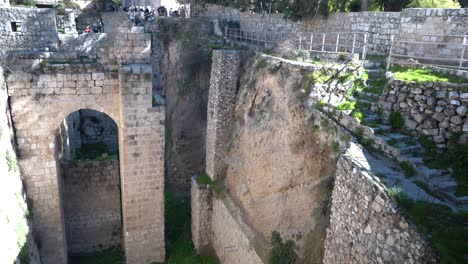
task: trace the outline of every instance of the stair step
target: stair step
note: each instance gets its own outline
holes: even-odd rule
[[[365,60],[364,63],[364,68],[369,69],[382,68],[384,64],[384,62],[382,61],[375,61]]]
[[[419,157],[409,157],[408,160],[410,160],[413,164],[418,165],[423,165],[424,163],[423,159]]]
[[[457,187],[458,186],[456,182],[454,181],[447,180],[442,182],[434,183],[434,187],[435,186],[440,189],[444,191],[451,192],[455,192],[455,191]]]
[[[374,128],[374,132],[377,133],[386,132],[391,130],[391,127],[387,125],[379,125],[378,127]]]
[[[468,196],[463,196],[461,197],[456,197],[456,200],[458,204],[463,205],[468,205]]]
[[[400,152],[400,154],[407,154],[417,152],[421,150],[422,150],[421,146],[406,146],[402,148],[399,148]]]
[[[392,134],[388,134],[383,138],[387,141],[394,140],[397,142],[404,142],[409,141],[407,140],[411,138],[410,137],[402,134],[396,133],[390,133]]]
[[[382,69],[372,69],[370,70],[366,70],[366,71],[370,78],[371,77],[380,77],[385,76],[385,71]]]

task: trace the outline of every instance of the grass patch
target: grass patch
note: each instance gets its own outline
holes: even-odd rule
[[[418,68],[396,67],[391,67],[389,70],[395,74],[395,78],[409,82],[411,81],[418,82],[441,82],[460,83],[467,81],[457,76],[437,72],[431,69],[425,68]]]
[[[75,161],[98,161],[110,159],[114,159],[117,155],[114,153],[112,153],[106,145],[102,143],[96,143],[92,144],[83,144],[82,147],[76,150],[76,154]]]
[[[447,149],[442,152],[438,150],[435,143],[430,140],[427,136],[422,136],[418,139],[424,149],[423,154],[423,159],[430,168],[437,169],[446,169],[451,168],[458,185],[455,194],[457,196],[468,196],[468,171],[466,168],[466,164],[468,164],[468,143],[463,144],[459,143],[460,133],[454,133],[448,141]]]
[[[190,201],[182,198],[176,197],[173,193],[166,191],[165,198],[166,240],[166,247],[167,257],[166,264],[199,264],[214,264],[218,263],[215,258],[201,256],[197,254],[193,246],[191,238],[191,210]]]
[[[351,112],[351,116],[356,117],[354,118],[358,119],[359,123],[362,123],[364,118],[365,118],[365,116],[364,112],[359,109],[356,109]]]
[[[344,111],[348,110],[352,110],[355,109],[356,103],[356,102],[345,101],[341,103],[336,106],[335,109]]]
[[[212,180],[207,173],[204,173],[202,174],[196,178],[197,183],[201,185],[210,185],[214,182]]]
[[[414,176],[415,172],[413,167],[411,163],[407,161],[403,161],[399,163],[399,164],[404,173],[404,175],[408,178]]]
[[[417,180],[413,182],[413,183],[422,189],[428,194],[442,201],[445,200],[444,197],[439,194],[431,189],[425,182],[418,180]]]
[[[419,230],[428,235],[433,245],[440,254],[442,258],[442,263],[446,264],[453,263],[466,263],[465,256],[468,255],[468,246],[466,240],[468,236],[468,229],[464,227],[468,221],[468,213],[465,212],[455,213],[445,206],[433,204],[422,201],[415,202],[404,194],[399,188],[391,188],[387,190],[389,195],[396,200],[400,206],[417,226]]]

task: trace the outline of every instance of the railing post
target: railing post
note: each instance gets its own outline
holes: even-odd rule
[[[313,49],[313,33],[311,33],[310,42],[310,51],[314,50]]]
[[[322,46],[321,51],[323,52],[324,51],[325,41],[325,33],[322,33],[323,37],[322,38]]]
[[[335,50],[336,54],[338,51],[339,42],[340,38],[340,34],[338,32],[337,37]]]
[[[459,65],[459,70],[461,70],[463,66],[464,56],[467,43],[467,38],[466,36],[463,38],[463,42],[461,54]]]
[[[302,50],[302,35],[299,40],[299,50]]]
[[[362,54],[362,61],[364,61],[366,57],[367,47],[367,39],[368,33],[365,33],[364,38],[364,42]]]
[[[228,32],[229,28],[227,27],[225,27],[225,38],[224,36],[225,42],[227,42],[228,36]]]
[[[353,36],[352,52],[353,55],[355,51],[356,34],[357,33],[354,33]]]
[[[391,62],[392,50],[393,45],[394,41],[394,36],[392,33],[391,37],[390,42],[389,54],[387,58],[386,72],[388,72],[390,67]]]

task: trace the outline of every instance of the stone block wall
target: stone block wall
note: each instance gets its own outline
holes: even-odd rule
[[[191,184],[191,212],[192,222],[191,226],[192,230],[192,240],[194,245],[197,252],[201,254],[208,253],[210,249],[211,235],[211,225],[212,209],[212,192],[211,185],[202,184],[198,184],[196,177],[193,177]]]
[[[212,245],[221,263],[226,264],[236,264],[240,263],[247,264],[258,264],[265,263],[256,251],[254,241],[252,238],[254,234],[243,221],[239,209],[236,210],[233,202],[226,198],[222,200],[217,198],[216,197],[213,201],[212,232],[212,238],[211,236]]]
[[[284,19],[282,14],[272,14],[268,15],[256,14],[251,14],[230,8],[215,6],[210,6],[204,14],[210,18],[240,21],[241,28],[255,31],[290,34],[295,38],[302,36],[308,38],[311,32],[317,33],[326,32],[368,32],[368,52],[389,53],[391,34],[398,35],[398,39],[405,41],[434,41],[439,40],[447,41],[446,38],[424,39],[415,35],[466,35],[468,23],[468,9],[405,9],[401,12],[365,12],[331,13],[327,18],[317,17],[296,22]],[[405,43],[401,43],[398,48],[407,50],[416,54],[423,52],[437,53],[439,55],[449,55],[453,53],[460,55],[460,50],[449,45],[435,49],[416,44],[409,46]],[[455,43],[461,43],[462,38],[456,38]],[[358,45],[363,39],[358,39]]]
[[[36,241],[34,231],[32,227],[30,210],[26,202],[26,196],[20,173],[14,162],[17,158],[14,149],[12,140],[13,134],[13,130],[8,103],[8,99],[3,69],[0,65],[0,165],[0,235],[1,233],[0,242],[0,263],[15,263],[21,256],[27,258],[27,263],[34,264],[40,264],[41,260]]]
[[[206,173],[214,180],[224,176],[226,172],[226,165],[224,159],[227,153],[227,145],[231,123],[234,113],[240,70],[241,56],[239,51],[227,50],[214,50],[208,103],[207,133],[206,140]]]
[[[130,64],[122,67],[119,74],[120,84],[120,107],[120,113],[123,120],[119,127],[119,147],[121,163],[123,224],[124,230],[124,248],[126,256],[126,263],[144,264],[154,262],[165,262],[164,217],[164,157],[165,135],[165,110],[163,106],[152,108],[152,67],[148,64]]]
[[[42,70],[31,73],[16,71],[8,75],[8,89],[18,144],[19,162],[27,186],[28,196],[34,203],[33,214],[35,216],[34,227],[37,231],[41,246],[40,251],[43,263],[66,263],[67,255],[66,237],[61,203],[59,142],[57,136],[60,123],[71,113],[81,109],[91,109],[105,113],[115,121],[119,128],[119,143],[122,190],[123,246],[128,263],[144,264],[164,261],[164,130],[165,111],[163,107],[153,108],[151,95],[152,85],[152,70],[150,64],[136,64],[121,66],[120,73],[105,70],[92,64],[63,64],[59,65],[49,65]]]
[[[413,82],[409,83],[399,80],[389,80],[387,88],[381,96],[378,103],[378,107],[383,110],[385,116],[389,116],[392,111],[398,111],[405,120],[405,129],[414,135],[426,135],[441,147],[445,147],[448,140],[453,133],[462,133],[465,141],[468,141],[468,85],[465,83],[461,84],[441,83],[428,82],[418,83]]]
[[[38,9],[14,7],[15,8],[0,8],[0,45],[3,50],[55,50],[58,46],[58,35],[56,27],[55,9]],[[17,32],[12,31],[14,26],[11,24],[16,22],[20,24]]]
[[[64,214],[68,252],[71,255],[81,253],[88,253],[95,252],[112,247],[120,247],[122,242],[121,206],[120,187],[119,162],[116,158],[112,160],[83,162],[73,163],[64,163],[62,169],[62,191]]]
[[[396,204],[387,194],[378,180],[357,161],[353,159],[349,153],[341,156],[338,162],[332,198],[330,225],[325,243],[325,250],[324,263],[438,263],[438,257],[428,241],[417,229],[413,223],[402,213]]]

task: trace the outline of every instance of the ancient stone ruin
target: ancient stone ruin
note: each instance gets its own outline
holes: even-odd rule
[[[167,16],[148,15],[135,23],[135,11],[126,11],[133,6],[148,6],[155,10],[165,1],[122,1],[125,11],[106,1],[76,3],[76,8],[58,8],[55,2],[39,1],[36,7],[20,7],[0,0],[0,234],[0,263],[34,264],[115,263],[139,264],[172,263],[464,263],[467,255],[466,233],[468,202],[468,49],[468,9],[405,9],[400,12],[343,12],[296,22],[284,19],[282,14],[257,14],[221,6],[182,5],[180,12]],[[102,20],[103,32],[83,33],[86,27]]]

